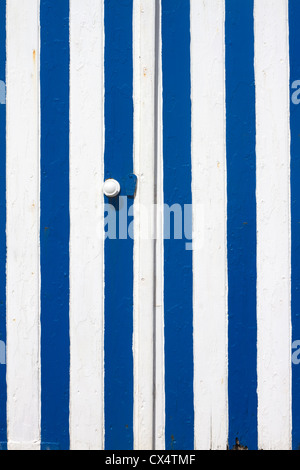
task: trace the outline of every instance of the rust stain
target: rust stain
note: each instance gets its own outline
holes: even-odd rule
[[[241,445],[238,438],[236,438],[236,444],[234,445],[232,450],[235,451],[247,451],[249,450],[247,446]]]
[[[33,50],[33,60],[35,64],[36,61],[36,50]]]

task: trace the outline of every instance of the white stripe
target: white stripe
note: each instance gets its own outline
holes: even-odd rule
[[[39,194],[40,182],[40,118],[39,111],[40,95],[39,72],[39,0],[9,0],[7,4],[7,375],[8,449],[39,448],[40,442],[40,308],[39,227],[40,205]]]
[[[259,448],[266,450],[290,449],[291,445],[291,332],[290,279],[291,275],[290,258],[290,175],[289,84],[288,17],[288,0],[255,0],[255,66],[256,88],[257,148],[257,310],[258,336],[258,428]]]
[[[155,34],[155,2],[151,0],[134,0],[133,17],[134,78],[133,82],[134,92],[134,171],[138,178],[138,186],[135,200],[134,215],[134,339],[133,347],[134,355],[134,449],[153,449],[153,370],[154,282],[154,241],[151,236],[151,219],[153,222],[154,208],[154,169],[155,147]]]
[[[165,450],[165,356],[164,352],[165,348],[164,337],[164,239],[163,234],[164,230],[163,219],[164,195],[163,190],[163,133],[162,78],[162,48],[161,25],[161,0],[158,4],[159,11],[156,12],[157,23],[157,46],[156,56],[158,70],[157,111],[157,150],[157,162],[156,180],[157,196],[156,235],[156,268],[155,275],[156,283],[155,328],[155,362],[155,441],[155,450]]]
[[[21,442],[14,442],[10,440],[9,443],[8,450],[11,451],[39,451],[40,449],[40,441],[28,442],[24,442],[24,440]]]
[[[226,229],[226,161],[225,126],[225,40],[224,33],[225,5],[224,0],[211,0],[205,1],[191,0],[191,72],[192,94],[192,183],[194,232],[193,249],[194,295],[194,395],[195,417],[195,449],[226,449],[228,437],[227,380],[227,268]]]
[[[104,127],[104,37],[103,1],[93,0],[70,0],[70,52],[71,56],[70,77],[70,207],[71,228],[70,239],[70,328],[71,350],[70,405],[70,441],[72,450],[95,450],[104,449],[104,343],[103,311],[104,299],[104,230],[103,225],[104,209],[102,188],[103,183]]]

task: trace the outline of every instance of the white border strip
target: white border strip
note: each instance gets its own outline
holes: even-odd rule
[[[157,119],[156,124],[157,128],[156,169],[157,206],[156,223],[156,267],[155,274],[156,278],[155,333],[155,402],[155,450],[165,450],[165,360],[164,319],[164,199],[163,176],[163,102],[162,64],[161,5],[161,0],[157,0],[156,25],[156,49],[157,85]]]
[[[8,449],[16,450],[21,449],[35,450],[40,448],[40,262],[40,131],[40,93],[39,70],[40,65],[39,50],[39,0],[9,0],[7,4],[7,377]]]
[[[224,0],[210,0],[206,2],[191,0],[191,71],[192,93],[192,180],[194,233],[193,242],[194,300],[194,395],[195,417],[195,450],[209,450],[226,449],[228,440],[228,408],[227,385],[228,381],[227,298],[227,260],[226,213],[227,207],[226,184],[226,143],[225,120],[225,5]]]
[[[71,350],[70,403],[70,441],[72,450],[101,450],[104,446],[104,238],[103,218],[104,210],[102,187],[104,175],[103,167],[104,141],[104,9],[103,0],[70,0],[70,51],[71,55],[70,78],[71,85],[70,96],[70,214],[71,222],[70,245],[70,328]]]
[[[289,116],[289,57],[288,34],[288,0],[255,0],[255,56],[257,139],[257,295],[258,351],[258,428],[259,448],[265,450],[291,449],[291,308],[290,221],[290,143]]]

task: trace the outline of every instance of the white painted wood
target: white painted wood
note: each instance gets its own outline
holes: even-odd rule
[[[258,334],[258,426],[259,449],[267,450],[291,449],[291,290],[290,281],[291,275],[290,254],[290,165],[289,94],[288,8],[288,0],[255,0],[255,59],[257,142],[257,312]]]
[[[154,242],[151,228],[154,218],[154,163],[156,149],[155,144],[155,2],[151,0],[134,0],[133,7],[133,49],[134,75],[133,79],[134,97],[134,171],[138,178],[138,184],[134,208],[134,337],[133,341],[134,363],[134,448],[140,450],[153,448],[153,432],[154,400],[153,391],[154,356],[153,352],[154,324]]]
[[[70,212],[71,223],[70,244],[70,329],[71,351],[70,402],[70,441],[72,450],[102,450],[104,445],[104,285],[104,227],[103,223],[104,209],[102,188],[104,176],[103,167],[104,145],[104,9],[103,0],[70,0],[70,52],[71,56],[70,73]]]
[[[156,47],[157,87],[156,134],[157,138],[156,147],[156,188],[157,192],[156,199],[157,208],[156,215],[156,250],[155,287],[156,291],[155,298],[155,330],[154,334],[155,342],[155,376],[154,374],[155,385],[155,450],[165,450],[165,363],[164,318],[164,226],[163,222],[164,206],[163,177],[163,125],[162,66],[162,49],[161,26],[161,1],[157,0],[156,23]]]
[[[40,96],[39,69],[40,65],[39,52],[39,0],[8,0],[7,5],[7,222],[7,392],[8,448],[13,450],[24,449],[38,449],[40,445],[40,266],[39,219],[40,211]]]
[[[192,185],[193,207],[193,262],[194,284],[194,396],[195,418],[195,450],[226,449],[228,438],[227,369],[228,362],[227,345],[227,261],[226,234],[226,212],[227,206],[226,185],[225,82],[225,38],[224,34],[225,6],[224,0],[191,0],[191,72],[192,94]]]
[[[39,441],[29,442],[28,441],[24,442],[25,441],[19,442],[14,442],[10,440],[9,442],[8,449],[10,451],[40,451],[40,439]]]

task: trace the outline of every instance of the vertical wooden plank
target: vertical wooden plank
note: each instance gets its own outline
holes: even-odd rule
[[[258,351],[258,426],[259,448],[266,450],[286,450],[291,448],[291,303],[290,198],[290,140],[289,117],[289,59],[288,36],[288,0],[267,0],[263,2],[255,0],[255,70],[256,92],[257,174],[257,311],[258,333],[257,345]]]
[[[133,206],[133,197],[127,197],[125,188],[122,183],[120,197],[112,201],[106,200],[116,218],[116,237],[107,237],[105,243],[105,447],[109,450],[113,449],[129,450],[133,448],[133,354],[132,350],[133,320],[133,239],[128,234],[126,222],[132,222]],[[105,0],[105,150],[104,167],[105,179],[114,178],[119,181],[126,179],[133,171],[133,60],[132,41],[133,1]]]
[[[155,450],[165,450],[165,358],[164,351],[165,347],[164,334],[164,221],[164,204],[163,175],[163,101],[162,78],[162,57],[161,4],[161,0],[157,0],[156,13],[156,96],[156,169],[155,173],[156,195],[156,219],[155,276],[155,324],[154,328],[155,348],[155,370],[154,374],[155,386],[154,422],[155,442]]]
[[[69,71],[70,64],[69,55],[69,0],[61,0],[57,3],[50,0],[41,0],[41,228],[40,232],[41,240],[41,371],[42,393],[42,449],[58,448],[64,450],[69,449],[69,401],[70,367],[69,310],[69,242],[70,223],[69,218]]]
[[[10,0],[7,4],[7,345],[7,390],[8,448],[11,450],[24,449],[32,450],[40,448],[40,269],[39,265],[40,163],[39,141],[40,137],[40,117],[39,113],[40,101],[39,68],[40,64],[39,53],[39,0]]]
[[[6,82],[6,0],[0,0],[0,157],[0,247],[0,340],[6,349]],[[0,443],[2,450],[6,449],[7,435],[7,414],[6,410],[7,402],[6,377],[6,364],[3,364],[3,356],[0,362]]]
[[[194,285],[194,395],[195,417],[195,448],[199,450],[226,450],[228,441],[227,378],[227,257],[226,234],[226,154],[225,97],[225,38],[224,34],[225,6],[224,0],[210,0],[202,2],[191,0],[191,69],[192,97],[192,159],[194,242],[193,261]]]
[[[300,3],[296,0],[289,0],[289,21],[290,55],[290,80],[291,102],[290,116],[291,138],[291,240],[292,300],[291,306],[292,314],[292,352],[293,354],[292,361],[292,442],[294,450],[300,450],[300,404],[298,398],[300,394],[300,373],[299,358],[300,324],[300,225],[300,187],[299,183],[300,175],[300,141],[299,137],[300,123],[299,91],[300,79],[300,58],[299,54],[300,46],[299,22],[300,8]]]
[[[155,112],[156,108],[155,97],[156,99],[155,38],[156,2],[152,0],[133,0],[133,58],[134,84],[133,88],[134,100],[134,170],[139,182],[136,194],[134,208],[134,340],[133,344],[134,358],[134,445],[135,449],[146,450],[152,449],[154,445],[154,329],[154,298],[155,240],[156,236],[153,222],[156,213],[155,202],[155,184],[156,134],[155,130],[156,120]]]
[[[253,450],[257,449],[257,357],[256,284],[256,207],[255,118],[254,50],[253,0],[226,0],[226,136],[227,158],[227,233],[228,255],[228,386],[229,412],[229,447],[233,448],[237,439],[241,445]]]
[[[71,0],[70,5],[70,190],[70,353],[71,360],[70,395],[70,437],[72,450],[101,450],[104,445],[104,341],[103,320],[104,288],[103,197],[102,191],[103,179],[104,127],[104,94],[103,71],[104,59],[103,22],[104,2],[96,0]]]
[[[165,380],[166,402],[166,429],[165,433],[166,449],[192,449],[194,445],[193,365],[193,291],[192,252],[187,250],[185,236],[177,239],[172,229],[169,239],[164,240],[164,280],[165,344]],[[164,202],[169,210],[175,203],[179,212],[184,215],[185,206],[190,206],[192,202],[191,177],[191,126],[190,43],[190,4],[184,0],[163,0],[162,5],[162,62],[163,84],[163,138],[164,160]],[[166,228],[168,212],[166,209],[164,222]],[[192,221],[188,221],[189,229]]]

